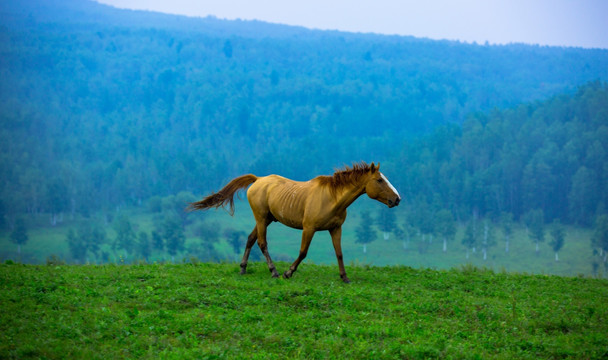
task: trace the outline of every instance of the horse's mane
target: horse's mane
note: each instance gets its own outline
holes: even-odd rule
[[[343,169],[336,169],[332,176],[318,176],[317,178],[320,184],[329,187],[330,191],[335,195],[337,190],[345,186],[356,184],[360,178],[370,171],[370,165],[364,162],[357,163],[354,163],[351,168],[345,165]]]

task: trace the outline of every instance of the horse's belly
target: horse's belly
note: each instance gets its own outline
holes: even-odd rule
[[[274,218],[281,223],[287,226],[297,229],[303,229],[302,219],[297,217],[292,214],[290,214],[284,210],[279,209],[271,212]]]

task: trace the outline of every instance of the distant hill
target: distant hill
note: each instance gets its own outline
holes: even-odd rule
[[[212,16],[204,18],[172,15],[148,11],[136,11],[116,8],[90,0],[27,0],[18,2],[6,2],[0,5],[3,23],[12,26],[36,26],[42,23],[51,24],[61,24],[69,26],[94,26],[107,27],[150,28],[186,32],[197,32],[224,37],[231,36],[239,36],[249,38],[277,38],[306,35],[314,31],[302,27],[278,25],[259,21],[230,21],[220,20]]]
[[[154,195],[164,195],[186,190],[199,193],[220,187],[227,178],[246,172],[283,174],[300,180],[331,171],[334,166],[361,160],[397,163],[408,142],[445,124],[462,124],[468,114],[512,107],[563,93],[573,94],[580,85],[597,80],[608,81],[608,50],[598,50],[515,45],[491,46],[393,36],[323,31],[252,21],[228,21],[211,18],[195,18],[116,9],[90,1],[66,0],[28,1],[0,3],[0,152],[0,210],[12,219],[18,212],[88,212],[123,205],[136,205]]]

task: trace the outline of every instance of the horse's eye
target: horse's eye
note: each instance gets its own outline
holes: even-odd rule
[[[382,183],[384,181],[382,180],[384,179],[381,178],[377,179],[378,184],[379,183]]]

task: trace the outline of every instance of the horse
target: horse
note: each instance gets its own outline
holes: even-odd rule
[[[240,274],[245,274],[250,251],[256,240],[265,258],[272,277],[280,277],[268,252],[267,239],[267,227],[273,222],[279,222],[290,227],[302,230],[301,248],[298,257],[283,275],[286,279],[290,278],[307,255],[310,244],[315,232],[326,230],[330,233],[338,263],[340,276],[343,282],[350,283],[344,267],[341,245],[342,226],[347,216],[347,208],[363,194],[386,205],[390,208],[397,206],[401,200],[399,193],[389,181],[379,170],[380,164],[376,165],[362,162],[336,170],[332,176],[319,176],[304,182],[291,180],[278,175],[259,177],[249,174],[235,178],[219,191],[211,194],[199,201],[190,203],[186,210],[191,211],[229,206],[231,217],[234,213],[234,194],[250,186],[247,192],[247,198],[253,213],[256,225],[249,235],[240,267]]]

